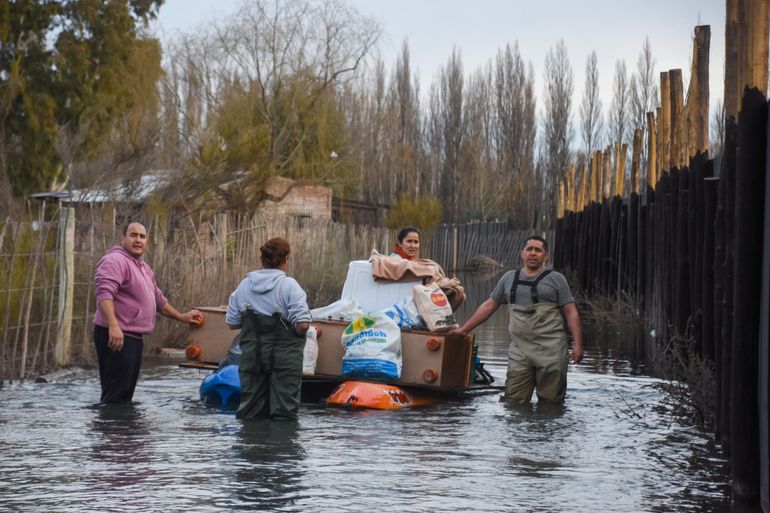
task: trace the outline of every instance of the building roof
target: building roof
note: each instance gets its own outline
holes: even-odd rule
[[[29,196],[34,199],[47,200],[53,200],[62,202],[95,204],[112,202],[131,203],[144,203],[149,196],[161,187],[168,184],[170,179],[170,172],[158,171],[141,176],[138,180],[127,183],[119,182],[103,187],[96,187],[88,189],[75,189],[67,191],[55,191],[34,193]]]

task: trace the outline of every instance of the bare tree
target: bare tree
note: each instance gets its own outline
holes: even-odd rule
[[[431,84],[429,91],[428,104],[428,110],[424,124],[424,136],[426,145],[427,159],[427,163],[429,171],[429,177],[428,192],[436,197],[439,192],[441,170],[442,168],[442,159],[444,143],[443,138],[443,121],[441,102],[441,92],[436,79]]]
[[[216,35],[211,29],[203,28],[198,33],[184,35],[166,43],[166,59],[162,81],[161,92],[164,119],[164,131],[177,131],[177,134],[164,133],[163,138],[164,144],[172,144],[177,141],[175,148],[164,148],[164,153],[174,154],[179,165],[193,157],[200,147],[206,135],[206,117],[211,113],[217,112],[221,105],[220,93],[224,84],[229,78],[229,74],[224,74],[219,67],[220,54],[216,42]]]
[[[337,92],[349,81],[355,79],[366,57],[379,39],[381,28],[373,19],[361,15],[352,5],[342,0],[291,0],[283,1],[257,0],[243,3],[237,14],[208,33],[204,31],[179,43],[185,67],[176,74],[180,81],[168,88],[179,97],[183,142],[188,139],[200,166],[190,177],[197,185],[222,195],[233,208],[247,208],[260,200],[267,179],[276,173],[285,176],[322,176],[332,168],[329,162],[308,162],[308,148],[312,147],[328,161],[330,152],[319,146],[318,126],[329,127],[318,117],[334,115]],[[250,174],[243,187],[223,188],[222,183],[242,175],[246,171]],[[331,129],[325,138],[337,137]]]
[[[486,221],[498,211],[501,197],[499,183],[494,173],[492,150],[494,122],[492,72],[491,63],[484,67],[477,69],[471,76],[465,89],[464,110],[464,125],[465,131],[461,148],[458,178],[458,199],[464,210],[464,218],[478,219]]]
[[[613,96],[610,108],[608,124],[610,143],[620,143],[627,142],[626,137],[628,132],[629,118],[629,86],[625,61],[617,60],[615,67],[615,73],[613,83]]]
[[[637,60],[636,71],[632,76],[630,83],[631,123],[632,129],[642,129],[645,137],[649,135],[646,129],[648,112],[655,112],[658,105],[658,86],[655,71],[655,62],[648,36],[646,37]],[[645,175],[648,168],[648,145],[645,140],[642,145],[642,151],[640,157],[640,170],[644,170]]]
[[[400,54],[397,59],[387,98],[387,126],[388,146],[385,150],[385,157],[389,164],[385,170],[392,183],[390,200],[394,200],[404,193],[413,199],[419,196],[424,186],[421,182],[422,150],[419,103],[419,79],[412,73],[408,43],[404,40]]]
[[[725,110],[722,99],[717,101],[711,123],[711,135],[709,149],[709,156],[713,158],[721,154],[724,148],[725,128]]]
[[[457,195],[457,185],[459,157],[463,136],[463,91],[464,83],[462,59],[459,51],[455,47],[446,65],[440,72],[440,97],[441,105],[443,150],[442,157],[442,169],[439,182],[440,197],[444,203],[444,209],[446,220],[457,221],[459,214]]]
[[[382,203],[392,196],[389,180],[385,172],[385,131],[384,120],[386,108],[386,75],[384,62],[378,59],[374,66],[373,74],[363,87],[367,91],[364,97],[363,127],[361,131],[351,130],[351,136],[355,139],[359,139],[361,167],[361,182],[367,186],[362,187],[362,198],[366,201],[377,203]]]
[[[550,220],[550,215],[555,212],[557,184],[570,160],[570,149],[573,137],[573,130],[571,121],[572,97],[574,89],[574,74],[571,67],[565,42],[561,39],[555,47],[551,48],[546,56],[544,77],[545,87],[544,101],[545,113],[543,124],[543,153],[541,160],[542,183],[544,196],[543,201],[544,214],[541,221],[545,227]]]
[[[217,34],[227,69],[246,83],[256,86],[259,96],[259,112],[266,120],[271,131],[270,156],[278,167],[282,167],[293,152],[284,148],[303,114],[313,108],[326,90],[352,76],[379,37],[380,29],[376,22],[369,18],[362,17],[348,4],[338,0],[327,0],[318,5],[302,0],[269,3],[261,1],[244,3],[230,25],[220,29]],[[304,77],[308,84],[302,88],[291,87],[293,76]],[[300,109],[287,117],[283,112],[285,101]],[[283,101],[279,101],[286,94],[291,96]]]
[[[583,98],[580,109],[580,115],[581,119],[580,124],[583,143],[583,151],[588,158],[601,144],[601,135],[603,127],[602,118],[602,104],[599,93],[599,77],[596,52],[594,50],[588,57],[586,63],[585,76],[585,86]]]
[[[631,124],[632,128],[645,128],[646,124],[646,112],[654,112],[658,104],[658,88],[655,73],[655,60],[652,54],[649,38],[645,38],[643,46],[637,60],[636,71],[633,75],[630,82]]]
[[[445,66],[441,67],[430,89],[428,118],[425,123],[427,154],[431,178],[431,192],[437,195],[443,203],[443,216],[446,221],[456,221],[459,214],[457,198],[460,154],[464,135],[464,119],[463,115],[464,83],[462,59],[458,50],[454,48]]]
[[[533,214],[541,192],[535,176],[534,159],[535,142],[537,129],[533,65],[526,66],[519,52],[518,43],[498,52],[495,64],[495,107],[494,146],[495,166],[503,210],[502,214],[507,217],[511,224],[526,229],[532,228],[534,221]]]

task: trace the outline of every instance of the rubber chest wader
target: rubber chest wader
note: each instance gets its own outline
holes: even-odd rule
[[[509,309],[509,331],[511,338],[508,356],[508,369],[506,379],[505,398],[518,402],[529,402],[536,386],[538,399],[550,401],[562,401],[565,395],[568,358],[567,340],[559,305],[551,302],[540,302],[537,292],[537,284],[552,271],[546,269],[533,281],[519,280],[520,271],[516,270],[510,292]],[[526,306],[515,304],[516,289],[519,284],[530,286],[533,304]]]
[[[241,352],[239,375],[241,383],[241,400],[236,417],[248,419],[268,417],[273,418],[296,419],[299,408],[304,341],[304,337],[298,336],[290,323],[282,319],[278,312],[270,316],[255,313],[249,310],[244,313],[240,338]]]

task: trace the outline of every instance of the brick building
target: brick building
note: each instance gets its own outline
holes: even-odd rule
[[[260,206],[261,210],[269,217],[276,216],[288,216],[300,219],[331,220],[332,216],[332,192],[329,188],[282,177],[273,177],[269,182],[266,189],[266,198]]]

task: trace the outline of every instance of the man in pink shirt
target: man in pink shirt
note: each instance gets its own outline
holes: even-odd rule
[[[147,231],[141,223],[131,223],[125,227],[119,246],[114,246],[97,263],[95,275],[95,288],[97,309],[94,319],[94,338],[98,360],[101,386],[101,402],[107,403],[131,401],[139,374],[143,348],[143,335],[153,332],[156,312],[181,322],[192,323],[195,317],[201,315],[199,311],[194,309],[182,314],[170,305],[156,284],[152,270],[142,258],[147,246]]]

